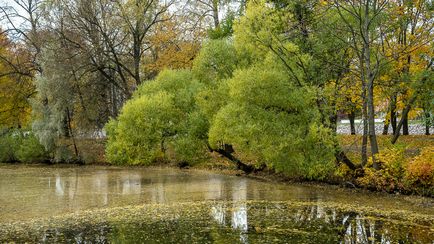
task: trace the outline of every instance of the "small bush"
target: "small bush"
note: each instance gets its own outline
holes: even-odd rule
[[[368,162],[367,168],[365,168],[365,175],[362,177],[357,179],[357,181],[361,186],[382,191],[392,192],[394,191],[398,191],[404,188],[403,183],[404,171],[406,163],[404,153],[404,149],[396,148],[388,148],[376,155],[376,159],[380,166],[380,170],[376,170],[372,168],[372,157]]]
[[[48,160],[49,158],[48,154],[43,146],[39,142],[35,136],[32,132],[17,130],[10,130],[8,131],[4,131],[0,138],[0,162],[13,162],[34,163],[43,162]]]
[[[428,146],[423,149],[419,155],[411,159],[406,158],[404,154],[405,150],[404,148],[391,148],[383,150],[380,154],[377,155],[377,160],[379,160],[380,170],[376,170],[372,168],[372,160],[369,161],[367,166],[364,171],[365,172],[364,176],[357,179],[357,182],[360,186],[381,191],[394,192],[415,193],[423,195],[434,195],[434,146]]]
[[[429,146],[422,149],[421,153],[417,156],[409,163],[405,169],[405,178],[410,187],[434,188],[434,146]]]
[[[25,136],[24,134],[20,144],[15,152],[16,157],[20,162],[33,163],[39,163],[48,161],[49,157],[49,156],[44,147],[40,144],[38,140],[33,133],[27,133]]]
[[[15,152],[19,145],[21,141],[22,137],[20,132],[18,131],[3,131],[0,136],[0,162],[5,163],[7,163],[16,162],[17,160],[15,153]]]

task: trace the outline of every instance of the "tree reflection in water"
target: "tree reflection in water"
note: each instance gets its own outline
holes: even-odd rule
[[[223,203],[218,203],[211,208],[211,214],[216,222],[220,225],[230,227],[235,231],[240,232],[240,243],[248,243],[248,236],[253,235],[258,233],[285,236],[285,231],[288,236],[296,232],[315,235],[321,240],[319,233],[327,235],[332,240],[334,236],[341,243],[432,243],[432,234],[426,233],[425,237],[422,230],[415,226],[408,226],[391,223],[384,224],[382,220],[373,216],[367,216],[355,212],[347,211],[342,212],[336,209],[323,207],[322,205],[314,205],[301,207],[294,209],[288,209],[285,204],[277,203],[273,205],[267,205],[259,206],[251,205],[246,207],[246,202],[235,202],[230,205]],[[252,214],[256,220],[261,219],[257,212],[262,213],[262,221],[257,221],[249,226],[247,221]]]
[[[428,226],[414,225],[385,218],[381,219],[374,216],[369,216],[351,211],[344,211],[329,207],[324,207],[321,203],[301,204],[295,204],[288,202],[250,201],[241,197],[236,201],[214,201],[173,205],[156,204],[151,206],[145,206],[118,209],[114,212],[106,211],[93,213],[79,218],[69,217],[43,227],[38,223],[33,226],[21,228],[22,232],[11,231],[5,232],[0,228],[0,243],[13,241],[19,243],[29,242],[34,243],[46,242],[51,243],[179,243],[354,243],[432,243],[433,233]],[[242,184],[237,186],[242,193]]]
[[[427,214],[425,226],[413,216],[420,216],[424,212],[408,211],[408,216],[387,216],[378,211],[363,212],[362,206],[353,206],[361,212],[350,211],[354,204],[348,204],[347,197],[338,192],[313,189],[307,187],[272,184],[251,180],[241,177],[230,177],[218,175],[159,169],[54,168],[4,169],[0,170],[4,176],[0,178],[1,211],[0,220],[0,243],[38,243],[42,242],[57,243],[153,243],[157,242],[164,243],[433,243],[434,235],[432,216]],[[406,202],[393,199],[393,205],[388,198],[366,198],[355,194],[350,196],[350,203],[357,202],[366,203],[386,200],[390,202],[384,206],[398,206],[396,210],[405,210],[402,206]],[[359,197],[356,202],[352,197]]]

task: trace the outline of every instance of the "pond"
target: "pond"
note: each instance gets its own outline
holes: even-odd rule
[[[332,187],[304,185],[294,185],[264,182],[244,177],[230,176],[201,171],[155,168],[91,166],[46,166],[0,165],[0,242],[97,243],[266,243],[434,243],[434,199],[358,192]]]

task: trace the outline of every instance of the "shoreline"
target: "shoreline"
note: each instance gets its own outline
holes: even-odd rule
[[[421,195],[415,194],[405,194],[398,192],[393,193],[385,191],[380,191],[368,189],[352,184],[352,182],[334,182],[293,179],[284,175],[267,171],[254,172],[246,175],[242,170],[223,168],[211,168],[203,167],[203,165],[181,168],[173,164],[156,164],[147,166],[139,165],[116,165],[105,162],[107,163],[75,164],[68,164],[20,163],[0,163],[0,167],[9,166],[14,166],[18,167],[22,166],[29,167],[42,167],[65,168],[79,168],[83,167],[94,168],[102,167],[114,169],[133,169],[137,168],[142,169],[166,169],[183,171],[188,172],[195,172],[209,174],[213,174],[237,177],[243,177],[252,180],[269,183],[282,185],[305,186],[313,187],[321,189],[330,190],[343,191],[347,193],[364,194],[381,197],[398,197],[404,199],[420,201],[427,200],[425,204],[434,208],[434,196]]]

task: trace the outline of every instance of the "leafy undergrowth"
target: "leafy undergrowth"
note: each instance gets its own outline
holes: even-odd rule
[[[390,142],[390,136],[379,136],[378,139],[380,149],[380,153],[376,156],[376,160],[379,162],[380,170],[374,170],[372,167],[372,158],[370,157],[368,164],[364,169],[362,174],[358,176],[349,170],[346,166],[342,166],[337,169],[336,174],[343,180],[355,180],[354,183],[358,186],[377,191],[396,192],[407,194],[415,194],[434,197],[434,136],[401,136],[397,144],[393,145]],[[355,162],[360,162],[361,154],[360,156],[361,136],[341,136],[339,138],[342,146],[346,151],[348,156]]]
[[[387,240],[393,243],[427,243],[434,238],[434,217],[430,215],[422,215],[414,212],[389,210],[380,212],[376,209],[362,206],[320,202],[276,201],[206,201],[202,202],[188,202],[173,204],[151,204],[91,210],[43,219],[39,219],[22,222],[6,223],[0,224],[0,242],[109,242],[122,243],[134,241],[155,243],[159,242],[218,243],[245,243],[246,241],[254,243],[286,243],[290,242],[305,243],[319,243],[354,242],[358,240],[372,240],[376,241]]]

